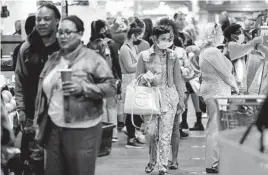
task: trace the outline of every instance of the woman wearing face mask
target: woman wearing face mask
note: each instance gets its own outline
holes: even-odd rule
[[[122,73],[122,95],[123,101],[125,98],[126,88],[134,79],[137,65],[138,55],[138,51],[137,47],[141,42],[143,31],[143,30],[142,26],[140,26],[135,22],[134,22],[130,24],[130,28],[127,32],[127,38],[121,48],[120,51],[119,59]],[[128,141],[126,147],[129,148],[142,148],[142,146],[139,141],[135,136],[135,128],[132,123],[130,114],[126,114],[126,118],[125,123],[127,131],[128,137]],[[135,125],[140,127],[142,123],[142,121],[141,117],[135,115],[134,119]]]
[[[245,42],[245,36],[241,27],[239,24],[232,24],[224,30],[224,35],[226,39],[226,46],[227,56],[232,62],[234,66],[234,70],[237,83],[240,89],[240,90],[244,91],[247,89],[246,74],[246,63],[245,56],[255,49],[256,45],[261,43],[262,39],[259,37],[257,37],[250,41],[246,43]]]
[[[117,47],[115,42],[111,39],[111,36],[108,31],[108,27],[107,23],[103,20],[96,20],[98,21],[93,21],[91,24],[91,35],[89,43],[87,45],[89,48],[89,45],[93,42],[98,39],[104,39],[107,43],[109,47],[110,53],[110,55],[112,59],[112,69],[114,76],[117,80],[122,81],[122,75],[120,66],[119,61],[118,47]],[[120,89],[118,89],[118,93],[121,94]]]
[[[118,102],[117,94],[116,96],[110,97],[105,99],[104,102],[103,108],[104,110],[103,121],[112,123],[116,126],[113,130],[112,142],[117,142],[118,140],[117,121],[117,100]],[[89,47],[97,52],[104,58],[108,65],[111,70],[112,70],[113,65],[112,63],[111,52],[107,43],[104,39],[98,38],[100,39],[96,39],[94,42],[90,43]]]
[[[219,45],[223,42],[224,38],[222,30],[220,25],[212,23],[209,23],[206,28],[203,40],[202,48],[199,59],[199,64],[202,76],[202,81],[200,89],[200,92],[206,104],[207,108],[207,112],[209,119],[207,124],[206,143],[206,173],[217,173],[218,171],[219,151],[218,144],[216,140],[216,137],[220,129],[219,124],[219,114],[217,102],[213,97],[216,96],[226,96],[231,95],[231,90],[234,89],[238,93],[239,91],[236,83],[235,78],[232,74],[232,64],[223,54],[217,47]]]
[[[138,62],[136,74],[136,78],[142,75],[142,80],[140,85],[146,85],[145,81],[146,82],[150,82],[151,86],[159,87],[161,95],[161,115],[154,115],[150,121],[148,122],[149,116],[145,116],[146,121],[146,132],[148,141],[150,145],[150,160],[145,170],[147,174],[153,171],[156,164],[159,170],[159,175],[166,175],[170,174],[167,171],[169,151],[169,147],[171,140],[173,125],[175,114],[184,111],[184,89],[185,91],[183,80],[181,74],[180,64],[179,59],[175,51],[167,48],[172,45],[172,41],[170,39],[170,31],[168,27],[162,26],[158,26],[153,28],[153,35],[154,45],[149,49],[141,53]]]
[[[116,43],[112,38],[111,40],[112,37],[109,31],[109,27],[107,23],[103,20],[99,19],[100,20],[94,21],[91,24],[91,35],[90,40],[87,46],[89,47],[90,43],[91,43],[98,39],[104,39],[104,41],[108,44],[112,61],[112,69],[111,67],[114,77],[117,79],[118,83],[117,94],[119,95],[121,94],[121,90],[122,74],[120,65],[119,60],[119,51],[118,47]],[[118,114],[118,123],[117,127],[118,127],[122,128],[124,125],[124,121],[123,116]],[[119,101],[117,105],[120,105]]]

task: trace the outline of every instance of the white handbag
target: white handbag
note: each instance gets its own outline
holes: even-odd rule
[[[200,85],[199,77],[197,77],[193,79],[188,82],[190,83],[193,90],[195,92],[197,96],[201,96],[200,93],[200,89],[201,83]]]
[[[160,115],[161,113],[161,108],[160,106],[161,94],[158,87],[151,87],[139,86],[138,84],[142,76],[141,74],[137,79],[127,86],[124,107],[124,113],[132,114],[131,115],[131,117],[133,125],[137,128],[140,128],[135,125],[133,120],[134,114],[136,115],[140,115],[151,116],[151,119],[153,115]]]

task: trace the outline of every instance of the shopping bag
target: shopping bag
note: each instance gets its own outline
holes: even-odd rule
[[[124,108],[124,113],[139,115],[153,115],[160,114],[160,92],[158,88],[156,87],[150,87],[140,86],[138,85],[139,79],[139,78],[127,86],[126,90],[126,94]]]
[[[193,90],[196,94],[198,96],[200,96],[200,89],[201,83],[200,85],[199,77],[195,77],[195,78],[190,80],[189,83],[190,83]]]

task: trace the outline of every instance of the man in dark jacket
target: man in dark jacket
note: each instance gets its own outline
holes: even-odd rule
[[[39,76],[49,56],[54,52],[59,50],[59,46],[56,37],[57,28],[59,21],[61,17],[59,10],[53,5],[49,4],[42,4],[38,9],[36,16],[36,25],[34,30],[28,37],[21,47],[17,57],[17,64],[15,72],[15,93],[17,108],[19,115],[20,122],[23,129],[23,133],[21,145],[21,157],[22,161],[29,161],[30,155],[34,155],[29,151],[29,147],[33,144],[33,134],[29,134],[29,132],[27,132],[27,128],[31,127],[33,122],[35,107],[35,100],[38,86]],[[41,151],[40,157],[36,156],[33,162],[39,159],[38,163],[34,164],[37,174],[40,175],[44,174],[44,162],[41,158],[43,153]]]
[[[27,36],[33,31],[35,24],[35,16],[28,16],[27,20],[26,18],[25,27],[25,31]],[[13,68],[15,71],[17,61],[17,57],[20,49],[22,45],[25,42],[23,42],[17,46],[14,50],[13,55]]]

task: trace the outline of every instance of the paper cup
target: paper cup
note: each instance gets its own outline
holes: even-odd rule
[[[72,70],[70,69],[63,69],[59,72],[61,72],[61,77],[63,82],[66,81],[70,81],[72,76]]]

